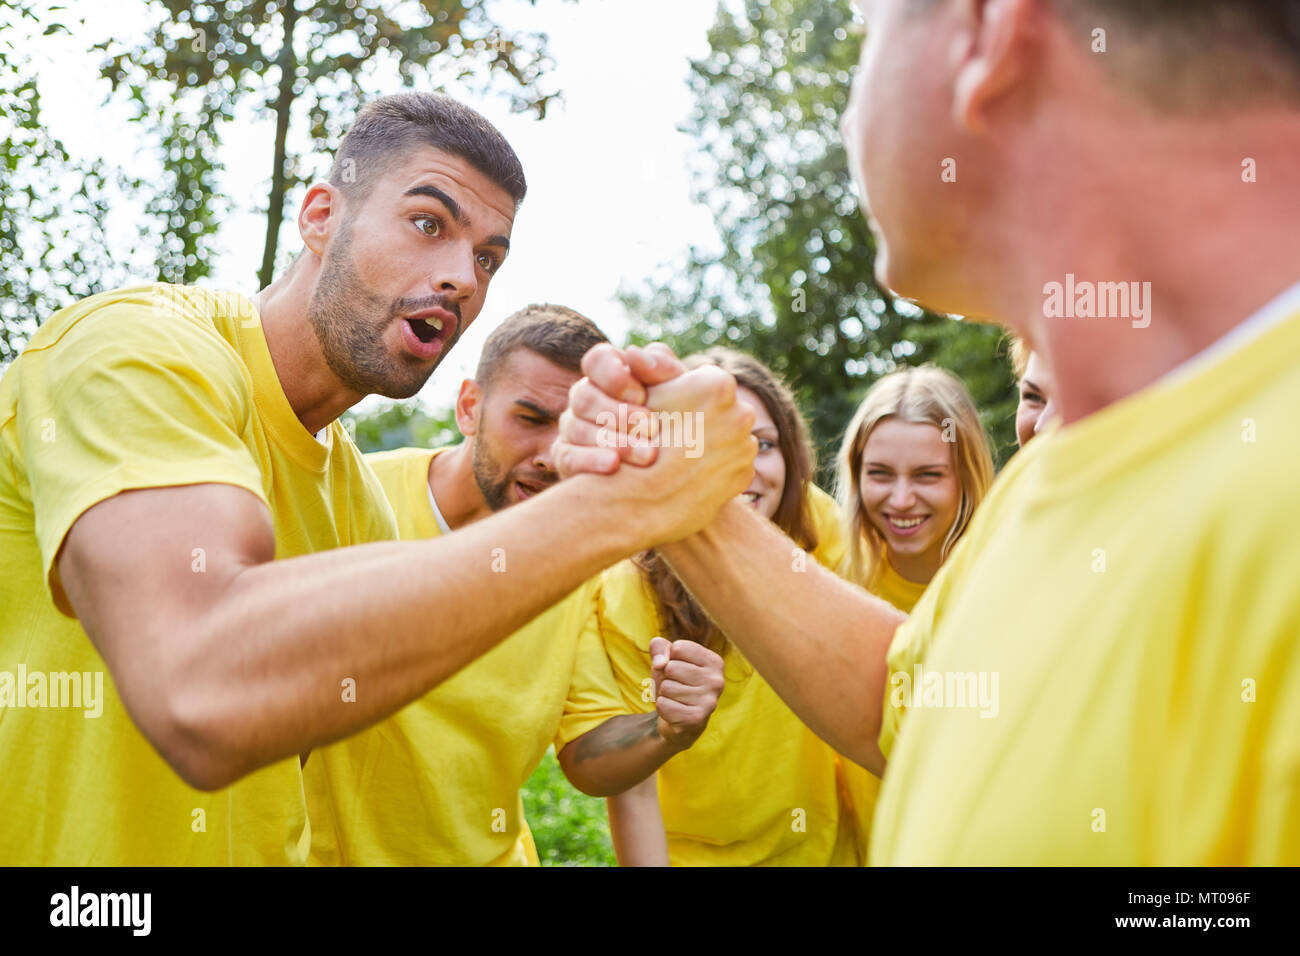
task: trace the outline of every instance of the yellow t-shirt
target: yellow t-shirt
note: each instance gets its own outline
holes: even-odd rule
[[[1300,863],[1300,507],[1295,475],[1299,473],[1300,315],[1295,315],[1224,357],[1143,390],[1027,447],[1000,476],[964,539],[896,638],[890,669],[903,670],[909,654],[939,679],[933,687],[912,688],[911,709],[894,743],[876,814],[870,858],[877,864],[1295,865]],[[986,706],[968,706],[983,674]],[[967,706],[956,706],[961,683],[967,688]]]
[[[312,862],[327,865],[538,865],[537,854],[523,814],[520,790],[553,742],[556,749],[624,711],[601,643],[585,617],[598,581],[592,579],[419,700],[366,731],[313,753],[303,769],[313,830]],[[441,533],[430,505],[428,479],[433,450],[408,448],[366,456],[394,506],[402,539],[436,538]]]
[[[266,767],[217,792],[195,791],[172,771],[131,721],[102,660],[76,620],[56,609],[51,589],[57,582],[54,560],[72,523],[91,506],[128,489],[208,483],[239,485],[267,504],[274,521],[277,559],[397,536],[392,513],[375,478],[338,422],[329,425],[323,445],[303,428],[282,392],[254,305],[242,296],[155,284],[96,295],[54,315],[40,328],[0,382],[0,805],[0,865],[173,865],[305,863],[310,836],[297,757]],[[177,560],[202,567],[202,542],[177,542]],[[95,699],[93,706],[49,706],[74,703],[72,673]],[[43,695],[47,706],[34,708],[37,689],[53,690],[52,673],[67,693]]]
[[[745,866],[750,865],[859,865],[862,861],[852,812],[845,806],[838,755],[796,717],[730,641],[723,653],[726,684],[707,728],[691,748],[671,758],[658,771],[658,790],[671,865]],[[639,569],[629,560],[605,571],[593,611],[627,709],[637,714],[654,711],[649,649],[651,639],[664,634],[658,604]],[[821,543],[811,556],[829,567],[837,566],[843,548],[834,501],[810,484],[809,501]]]
[[[879,777],[845,757],[841,757],[842,771],[849,801],[855,814],[863,859],[867,859],[874,811],[881,784]],[[905,613],[910,613],[927,588],[926,584],[913,582],[905,578],[893,568],[886,555],[871,576],[871,585],[867,590]]]
[[[914,582],[903,577],[892,565],[886,555],[878,563],[867,591],[886,601],[904,613],[910,613],[925,591],[928,584]]]

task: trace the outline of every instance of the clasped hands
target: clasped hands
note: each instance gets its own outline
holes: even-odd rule
[[[584,376],[570,390],[568,407],[561,416],[552,458],[562,479],[581,473],[604,475],[627,483],[628,502],[645,528],[646,548],[681,539],[703,529],[726,503],[742,493],[751,482],[757,443],[752,434],[754,411],[737,400],[735,377],[715,365],[704,365],[688,371],[668,346],[658,343],[643,348],[634,346],[621,350],[605,343],[588,350],[581,363]],[[689,443],[681,441],[683,435],[695,435]]]

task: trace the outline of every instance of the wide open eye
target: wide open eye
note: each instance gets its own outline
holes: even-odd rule
[[[439,237],[442,233],[442,225],[441,221],[434,217],[428,216],[419,216],[412,220],[420,231],[427,236],[434,237]]]

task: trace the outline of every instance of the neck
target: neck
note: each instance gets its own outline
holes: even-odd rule
[[[429,486],[444,519],[453,531],[486,517],[492,513],[478,486],[473,473],[473,438],[468,438],[460,444],[433,457],[430,465]]]
[[[938,546],[918,555],[898,555],[885,550],[884,559],[903,579],[916,584],[929,584],[943,562]]]
[[[365,396],[344,386],[329,368],[308,316],[308,304],[312,297],[319,268],[319,258],[306,251],[300,260],[285,274],[257,294],[253,299],[260,315],[264,336],[282,389],[293,411],[308,432],[314,435]]]
[[[998,259],[1015,267],[999,284],[1005,294],[992,296],[992,314],[1011,319],[1046,360],[1054,374],[1063,424],[1068,425],[1140,390],[1212,344],[1300,279],[1295,214],[1300,208],[1300,122],[1294,109],[1187,121],[1148,116],[1145,123],[1131,122],[1122,153],[1103,155],[1095,145],[1068,142],[1053,154],[1051,176],[1020,169],[1014,209],[996,214]],[[1078,317],[1076,308],[1050,316],[1047,283],[1066,285],[1070,274],[1080,295],[1088,292],[1078,284],[1128,283],[1130,292],[1140,292],[1145,316],[1108,317]],[[1245,158],[1254,159],[1258,182],[1243,182]],[[1050,135],[1065,136],[1064,123]]]

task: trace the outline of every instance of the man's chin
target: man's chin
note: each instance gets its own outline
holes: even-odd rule
[[[398,364],[406,367],[400,369],[400,374],[391,374],[382,381],[374,383],[373,393],[390,399],[401,400],[412,398],[423,389],[440,363],[443,356],[440,355],[431,367],[425,367],[412,361],[399,362]]]

